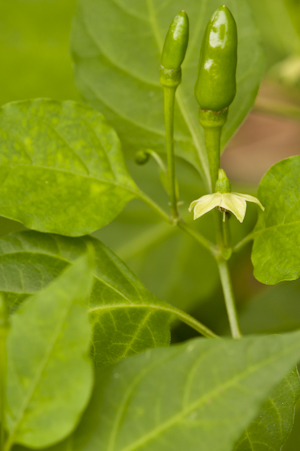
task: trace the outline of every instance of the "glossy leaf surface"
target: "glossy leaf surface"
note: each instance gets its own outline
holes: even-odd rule
[[[252,254],[252,260],[254,268],[254,275],[261,282],[268,284],[275,284],[284,280],[293,280],[299,277],[300,273],[300,255],[298,251],[300,246],[300,211],[299,206],[300,184],[299,176],[300,166],[300,157],[296,156],[281,161],[273,166],[266,174],[259,185],[258,196],[260,200],[265,208],[265,212],[260,215],[255,231],[254,244]]]
[[[92,286],[93,277],[90,256],[83,256],[54,282],[34,296],[29,298],[10,319],[11,327],[7,342],[8,369],[7,384],[7,424],[9,435],[5,450],[13,443],[21,443],[34,448],[50,445],[66,437],[74,428],[89,399],[93,384],[93,374],[92,363],[88,358],[92,334],[92,330],[88,315],[87,302]]]
[[[94,326],[94,333],[93,350],[95,359],[98,364],[114,362],[126,356],[140,352],[151,347],[168,346],[170,342],[170,332],[169,328],[171,321],[178,316],[178,311],[170,305],[161,301],[147,290],[127,267],[107,248],[98,240],[90,237],[78,238],[69,238],[56,235],[48,235],[32,231],[13,234],[0,239],[0,290],[13,311],[29,295],[40,290],[60,274],[63,269],[71,262],[86,251],[87,246],[90,242],[95,250],[94,284],[89,303],[90,318]]]
[[[72,451],[105,451],[109,450],[120,451],[163,451],[189,449],[189,451],[232,451],[235,443],[243,431],[257,414],[261,403],[299,359],[299,346],[300,334],[299,332],[280,336],[252,337],[234,341],[225,339],[216,340],[196,339],[182,345],[164,349],[155,349],[127,359],[98,373],[93,399],[88,408],[79,427],[69,442]]]
[[[220,4],[218,0],[204,0],[199,4],[198,0],[178,0],[162,2],[158,0],[120,0],[108,2],[104,0],[80,0],[72,35],[72,50],[76,71],[76,82],[80,92],[95,108],[103,112],[116,129],[127,148],[149,147],[164,152],[163,92],[158,79],[160,59],[164,38],[173,17],[184,8],[190,19],[190,37],[186,57],[182,67],[183,73],[182,85],[178,89],[175,113],[175,138],[177,155],[189,161],[204,173],[204,180],[208,185],[208,166],[205,150],[203,133],[198,121],[198,108],[193,94],[195,84],[201,43],[206,24],[213,12]],[[237,22],[239,38],[239,48],[237,78],[237,95],[233,104],[230,108],[229,118],[222,137],[222,146],[226,143],[240,124],[253,104],[263,69],[263,59],[258,37],[246,0],[229,0],[226,4],[232,12]]]
[[[300,385],[298,372],[295,369],[291,374],[286,377],[272,393],[272,395],[264,403],[260,410],[258,415],[248,428],[236,445],[233,451],[262,451],[266,449],[274,451],[280,451],[287,439],[294,425],[294,415],[295,407],[300,395]]]
[[[73,236],[83,235],[101,227],[113,220],[121,211],[127,202],[138,195],[138,190],[128,173],[121,153],[120,142],[115,132],[106,122],[102,115],[82,105],[72,102],[57,102],[50,100],[39,99],[32,101],[27,101],[8,104],[0,109],[0,214],[5,217],[19,221],[29,228],[46,232],[53,232]]]

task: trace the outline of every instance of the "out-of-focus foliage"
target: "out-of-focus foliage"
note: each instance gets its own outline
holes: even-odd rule
[[[260,32],[265,52],[267,63],[267,68],[269,68],[275,63],[285,58],[291,54],[298,53],[300,52],[300,42],[297,34],[292,24],[284,2],[284,0],[250,0],[248,3],[252,10],[253,15]]]
[[[71,21],[76,9],[76,0],[2,0],[0,4],[0,50],[1,60],[0,83],[0,104],[15,100],[37,97],[48,97],[56,99],[79,99],[73,80],[73,74],[71,60],[69,56],[69,38]]]

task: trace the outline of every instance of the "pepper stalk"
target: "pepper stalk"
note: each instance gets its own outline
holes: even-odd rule
[[[175,176],[174,147],[174,110],[176,89],[181,84],[181,65],[185,56],[188,43],[189,33],[189,22],[188,17],[185,11],[181,11],[174,19],[171,24],[167,33],[165,40],[161,58],[161,69],[159,75],[160,82],[164,89],[164,109],[165,127],[166,149],[168,168],[168,189],[170,201],[172,218],[177,221],[179,215],[177,205],[176,181]]]

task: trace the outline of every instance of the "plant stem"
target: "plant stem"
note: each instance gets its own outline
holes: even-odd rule
[[[253,239],[256,234],[256,232],[252,232],[249,234],[233,247],[233,251],[234,253],[239,251],[249,242]]]
[[[220,167],[220,142],[222,127],[220,126],[218,127],[204,127],[205,137],[205,143],[207,151],[207,154],[209,162],[211,183],[211,191],[214,192],[215,190],[215,185],[218,178],[218,171]]]
[[[207,125],[209,121],[205,121],[205,114],[210,120],[209,113],[203,113],[200,109],[200,114],[199,118],[204,130],[206,147],[210,168],[211,183],[212,191],[214,192],[220,166],[220,143],[222,128],[227,118],[227,110],[224,115],[223,120],[218,123],[213,121],[211,123],[212,126]],[[216,258],[218,266],[224,296],[227,313],[233,338],[240,338],[241,334],[235,303],[229,270],[227,262],[222,256]],[[216,236],[217,242],[219,249],[219,255],[222,255],[222,251],[229,249],[229,230],[227,229],[228,225],[222,223],[222,216],[219,211],[215,208],[214,213]]]
[[[202,235],[189,226],[187,223],[182,220],[179,220],[177,224],[179,228],[186,232],[188,234],[192,237],[199,243],[208,250],[209,250],[212,255],[216,258],[219,255],[217,247],[206,238]]]
[[[229,219],[228,215],[224,213],[225,215],[225,221],[222,221],[223,233],[224,247],[228,249],[231,248],[231,237],[229,225]]]
[[[177,226],[183,230],[196,240],[199,243],[204,247],[210,251],[212,255],[216,258],[219,256],[219,251],[218,253],[217,247],[201,234],[194,230],[186,223],[181,219],[173,220],[175,219],[169,216],[149,197],[144,193],[140,190],[139,198],[161,217],[165,221],[172,225]]]
[[[229,320],[232,336],[234,338],[241,338],[241,332],[238,319],[235,303],[231,280],[228,265],[224,259],[220,259],[218,262],[218,267],[222,286],[225,300],[225,303]]]
[[[147,205],[160,216],[161,216],[163,220],[171,224],[173,222],[171,217],[154,201],[146,194],[140,190],[139,191],[139,199],[141,200]]]
[[[176,87],[164,87],[164,108],[165,130],[166,149],[168,169],[168,188],[170,201],[171,213],[173,219],[177,219],[179,217],[177,205],[176,186],[175,172],[174,151],[174,107],[175,99]]]

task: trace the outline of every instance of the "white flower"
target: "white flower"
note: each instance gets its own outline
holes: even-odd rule
[[[264,208],[258,199],[250,195],[232,192],[228,192],[231,188],[230,183],[226,176],[225,172],[221,168],[219,171],[219,178],[215,188],[220,188],[221,193],[217,190],[214,194],[205,195],[194,201],[190,204],[189,211],[194,210],[194,219],[197,219],[217,206],[221,211],[225,212],[229,211],[233,213],[240,222],[243,222],[246,211],[246,201],[256,203],[263,211]],[[222,219],[225,220],[225,213]]]
[[[237,218],[241,222],[243,222],[245,216],[246,210],[246,201],[255,203],[260,206],[261,209],[264,210],[264,208],[257,198],[250,195],[238,193],[220,193],[216,193],[207,195],[201,197],[190,204],[189,211],[191,211],[194,207],[194,220],[200,217],[214,208],[218,207],[223,210],[232,212]]]

